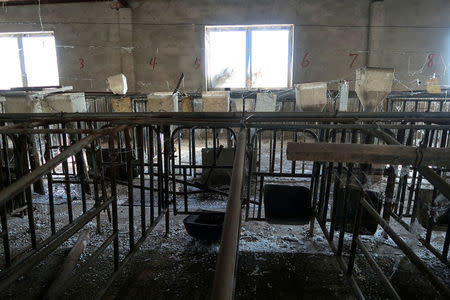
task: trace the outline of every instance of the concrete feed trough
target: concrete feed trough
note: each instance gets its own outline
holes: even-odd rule
[[[170,92],[156,92],[148,94],[147,99],[148,97],[148,111],[151,112],[178,112],[178,96],[177,94],[173,94]]]
[[[364,111],[369,112],[374,111],[378,105],[386,96],[390,92],[392,88],[394,73],[394,69],[390,68],[373,68],[365,67],[357,70],[356,73],[356,77],[355,90],[359,98],[364,109]]]
[[[299,111],[314,111],[319,112],[323,110],[327,102],[327,83],[323,82],[315,82],[313,83],[304,83],[295,85],[296,106]]]

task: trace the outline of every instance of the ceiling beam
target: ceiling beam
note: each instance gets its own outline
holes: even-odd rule
[[[37,0],[0,0],[0,6],[8,6],[29,5],[35,5],[39,4],[39,1]],[[84,2],[109,2],[113,0],[40,0],[40,4],[59,4],[65,3]],[[125,1],[126,3],[126,0],[122,0]]]
[[[118,0],[118,1],[122,6],[124,8],[128,8],[130,7],[128,1],[129,0]]]

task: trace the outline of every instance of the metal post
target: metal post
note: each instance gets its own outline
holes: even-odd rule
[[[240,229],[241,217],[241,194],[243,178],[245,154],[247,137],[247,129],[242,129],[238,136],[236,153],[234,161],[230,186],[230,190],[225,217],[219,254],[218,256],[214,281],[212,295],[212,299],[217,300],[230,300],[234,297],[235,280]]]

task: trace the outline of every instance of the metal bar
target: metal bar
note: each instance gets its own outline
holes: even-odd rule
[[[65,182],[65,186],[66,196],[68,211],[69,222],[70,224],[73,220],[72,200],[71,195],[71,189],[69,181],[69,169],[67,161],[67,159],[66,159],[62,161],[63,172],[65,177],[66,184]],[[62,136],[63,146],[65,150],[67,147],[67,139],[66,134],[63,133]],[[66,124],[62,124],[62,128],[64,129]]]
[[[344,238],[347,220],[347,208],[350,197],[350,191],[349,187],[351,180],[351,176],[353,168],[353,164],[349,164],[347,174],[346,180],[344,197],[343,202],[344,200],[342,211],[341,229],[339,233],[339,238],[338,242],[337,255],[341,256],[342,254],[344,242]],[[353,136],[355,135],[353,132]]]
[[[337,196],[339,187],[341,183],[341,178],[343,167],[343,166],[342,162],[339,162],[337,168],[337,173],[335,177],[335,181],[333,189],[333,201],[331,215],[330,232],[329,237],[331,241],[333,241],[336,221],[337,205]],[[345,143],[346,137],[346,130],[343,130],[341,133],[340,143]]]
[[[450,263],[447,258],[447,256],[445,256],[439,252],[439,250],[434,247],[428,242],[420,236],[417,237],[418,241],[431,252],[441,261],[448,267],[450,267]],[[409,231],[411,230],[411,226],[406,223],[406,222],[402,220],[402,218],[397,215],[393,212],[391,212],[391,214],[394,218],[395,222],[396,221],[407,230]],[[445,241],[444,243],[444,248],[445,246]]]
[[[8,230],[7,217],[6,212],[6,208],[7,207],[4,206],[0,207],[0,214],[2,233],[3,246],[4,250],[5,267],[8,268],[11,266],[11,257],[9,239]]]
[[[261,218],[261,214],[263,201],[263,196],[264,180],[264,176],[261,176],[260,178],[260,182],[259,199],[258,206],[257,217],[260,218]]]
[[[277,136],[277,132],[275,129],[273,132],[273,141],[271,147],[272,147],[271,149],[270,164],[270,172],[274,172],[275,161],[276,147]]]
[[[114,233],[110,236],[109,236],[95,252],[89,256],[85,263],[80,266],[72,276],[70,276],[62,282],[60,286],[56,288],[54,292],[56,296],[60,295],[62,291],[66,289],[77,280],[77,278],[86,272],[97,260],[97,259],[105,250],[111,243],[117,239],[118,235],[117,233]]]
[[[365,199],[361,196],[360,202],[372,217],[374,217],[377,221],[388,234],[397,245],[404,253],[415,266],[425,275],[436,288],[442,292],[448,297],[450,297],[450,291],[449,287],[438,278],[429,268],[414,252],[401,237],[396,234],[395,232],[389,225]]]
[[[170,230],[169,225],[170,225],[169,218],[169,196],[170,190],[169,186],[170,160],[170,156],[172,155],[172,151],[170,135],[170,126],[163,126],[163,131],[164,143],[163,147],[164,151],[164,157],[163,155],[164,163],[164,199],[163,206],[165,210],[165,227],[166,233],[165,231],[166,236],[168,235]]]
[[[86,137],[73,145],[67,148],[58,155],[46,163],[46,164],[39,167],[32,171],[4,189],[0,191],[0,205],[5,204],[10,199],[20,193],[24,188],[40,178],[43,175],[47,173],[53,169],[63,161],[74,154],[81,150],[95,139],[102,135],[107,134],[113,130],[111,129],[104,129],[98,131],[94,134]],[[122,126],[115,128],[123,128]]]
[[[395,180],[396,176],[395,171],[393,166],[390,166],[387,170],[387,177],[388,175],[385,191],[385,199],[383,213],[383,218],[388,222],[389,222],[392,210],[393,198],[395,187]]]
[[[328,232],[326,226],[325,228],[325,224],[321,224],[319,223],[320,228],[321,227],[322,231],[326,238],[331,248],[342,271],[345,272],[348,268],[343,258],[338,252],[337,248],[333,240]],[[345,274],[345,277],[349,283],[355,295],[356,299],[360,300],[364,300],[365,298],[360,289],[358,284],[353,276]]]
[[[176,176],[175,159],[175,155],[174,136],[175,131],[169,139],[170,143],[170,149],[172,149],[172,154],[170,158],[169,159],[172,163],[171,167],[172,187],[172,194],[173,214],[176,215],[177,213],[176,193],[176,180],[175,182]],[[179,138],[179,130],[175,132],[177,133]],[[181,164],[181,161],[179,161],[179,164]]]
[[[153,127],[148,127],[149,135],[149,141],[148,162],[149,176],[150,196],[150,225],[153,225],[154,221],[154,132]]]
[[[95,207],[89,210],[71,223],[67,225],[55,235],[48,239],[46,243],[30,256],[18,263],[9,269],[3,272],[0,282],[0,291],[4,290],[8,286],[20,276],[36,264],[40,262],[43,258],[47,256],[89,222],[99,213],[111,203],[111,199],[102,204],[102,206],[95,208]]]
[[[136,129],[137,133],[137,147],[139,167],[140,185],[141,208],[141,221],[142,235],[144,232],[145,227],[146,229],[146,223],[145,200],[145,192],[144,163],[144,140],[143,135],[144,135],[142,126],[138,126]]]
[[[134,247],[134,209],[133,176],[131,141],[129,130],[131,130],[128,128],[124,130],[125,144],[126,157],[127,167],[128,191],[128,200],[129,234],[129,243],[130,251],[133,251]]]
[[[0,217],[1,227],[2,231],[1,232],[3,243],[4,252],[5,266],[6,268],[10,267],[11,263],[10,246],[9,242],[8,227],[7,217],[6,210],[6,206],[4,205],[0,207]],[[0,151],[0,187],[2,190],[4,186],[3,169],[2,153]],[[9,168],[10,167],[6,164],[7,168]]]
[[[372,268],[377,274],[381,279],[381,281],[386,291],[389,295],[391,299],[401,299],[397,292],[389,280],[376,262],[370,254],[366,247],[364,245],[361,241],[359,237],[356,237],[356,242],[358,246],[361,250],[364,255]]]
[[[414,147],[399,145],[385,145],[363,144],[342,144],[320,143],[298,143],[288,142],[287,159],[290,160],[342,162],[355,163],[387,163],[395,165],[399,164],[404,165],[415,165],[419,164],[424,166],[433,165],[446,167],[450,167],[450,148],[429,148],[421,149]]]
[[[119,250],[118,227],[118,223],[117,200],[116,177],[116,173],[117,161],[118,161],[115,149],[115,143],[114,141],[115,135],[110,134],[109,139],[109,147],[111,163],[110,170],[110,178],[112,205],[112,214],[113,230],[113,234],[115,235],[113,247],[114,266],[114,270],[117,271],[119,267]]]
[[[22,176],[26,176],[30,172],[28,166],[27,155],[28,151],[27,142],[27,135],[20,135],[17,140],[18,147],[17,151],[18,159],[18,173]],[[32,248],[35,249],[37,245],[34,218],[32,199],[31,190],[31,186],[25,186],[25,195],[27,210],[29,228],[31,239]]]
[[[351,247],[348,262],[347,275],[349,275],[353,274],[353,269],[355,261],[356,252],[357,244],[357,240],[359,236],[360,227],[361,223],[362,212],[362,207],[360,203],[358,202],[356,206],[357,213],[356,214],[354,218],[353,230]],[[360,190],[358,194],[361,194]]]
[[[94,173],[93,177],[94,193],[94,206],[99,206],[101,202],[100,200],[99,193],[99,170],[98,157],[99,147],[97,147],[95,141],[92,141],[91,146],[91,150],[93,153],[94,158],[93,159],[93,169]],[[99,213],[96,217],[97,229],[97,233],[101,233],[102,232],[100,215]],[[66,184],[71,184],[66,180],[65,180]]]
[[[49,206],[50,220],[52,236],[56,233],[55,222],[55,220],[54,199],[53,194],[53,180],[51,171],[50,170],[47,174],[48,192]],[[51,141],[50,134],[46,134],[45,137],[45,154],[44,152],[46,162],[50,161],[51,157],[50,152]]]
[[[421,165],[417,166],[419,172],[432,184],[438,189],[440,190],[442,194],[448,198],[446,199],[450,199],[450,185],[442,178],[431,169],[425,165],[426,166]],[[382,139],[388,144],[395,145],[400,144],[396,140],[384,132],[380,130],[368,130],[369,133]],[[437,150],[443,150],[441,149],[434,149]],[[448,162],[448,155],[447,160]]]
[[[237,143],[236,153],[233,165],[233,169],[230,186],[230,190],[225,217],[223,225],[222,237],[217,262],[212,294],[212,299],[216,300],[223,299],[232,299],[234,295],[235,280],[236,272],[239,237],[240,233],[241,213],[241,199],[242,181],[244,170],[244,165],[247,136],[247,130],[244,129],[239,132]]]
[[[192,128],[191,133],[192,138],[191,149],[192,160],[191,162],[194,167],[196,164],[196,141],[195,132],[195,128]],[[192,170],[191,168],[191,172],[194,178],[196,177],[196,169],[195,166]]]
[[[158,126],[157,131],[157,170],[158,178],[157,182],[158,188],[158,215],[161,214],[163,207],[163,165],[162,161],[163,161],[162,155],[161,134],[160,126]]]
[[[324,205],[325,193],[326,183],[327,185],[328,171],[327,164],[323,162],[321,166],[322,170],[322,174],[320,180],[319,197],[317,212],[317,220],[321,221],[323,217]]]
[[[82,209],[83,213],[85,213],[87,209],[86,196],[86,189],[90,194],[90,189],[89,184],[87,180],[89,176],[88,177],[87,171],[87,167],[84,159],[84,155],[82,151],[81,151],[77,153],[75,157],[77,166],[78,175],[80,179],[81,196],[82,200]],[[77,127],[81,129],[81,123],[77,121]],[[82,138],[81,132],[77,137],[80,141]]]
[[[131,259],[136,252],[142,245],[159,222],[161,220],[165,212],[163,212],[163,214],[159,214],[157,218],[155,219],[153,224],[148,228],[146,230],[144,234],[135,244],[134,250],[129,252],[122,261],[118,268],[103,286],[103,288],[99,291],[95,297],[97,299],[102,299],[104,294],[105,294],[112,283],[121,273],[124,267]]]
[[[188,212],[188,198],[187,181],[187,172],[186,168],[182,168],[183,172],[183,186],[184,202],[185,212]]]
[[[210,122],[211,120],[222,121],[228,119],[239,123],[242,118],[247,119],[251,122],[272,121],[299,121],[303,122],[308,121],[324,121],[327,119],[338,122],[339,120],[353,122],[359,120],[375,120],[380,119],[392,121],[413,119],[417,122],[424,121],[430,121],[434,119],[444,121],[450,119],[450,112],[348,112],[251,112],[247,113],[237,112],[191,112],[187,113],[181,112],[176,113],[176,118],[172,112],[133,112],[131,113],[60,113],[56,114],[52,113],[5,113],[0,115],[0,121],[29,122],[39,122],[41,121],[59,123],[64,122],[89,121],[94,119],[99,122],[118,120],[134,121],[146,119],[153,124],[159,121],[163,121],[175,125],[177,121],[202,120]]]

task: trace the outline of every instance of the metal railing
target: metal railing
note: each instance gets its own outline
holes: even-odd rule
[[[417,219],[418,205],[423,202],[419,192],[427,179],[435,197],[440,193],[448,196],[449,185],[444,181],[450,170],[442,166],[422,166],[421,151],[424,147],[447,148],[450,114],[445,112],[303,113],[106,113],[87,114],[1,114],[0,121],[4,125],[0,129],[2,172],[0,198],[4,265],[0,277],[0,288],[4,289],[22,274],[51,254],[56,248],[74,236],[92,220],[97,222],[96,230],[105,232],[103,242],[73,276],[77,277],[96,261],[102,252],[113,257],[114,273],[107,280],[99,295],[103,293],[146,239],[159,221],[165,217],[166,232],[169,232],[169,212],[179,213],[176,203],[181,196],[186,204],[188,181],[199,175],[195,170],[219,169],[224,166],[206,164],[193,158],[198,149],[191,150],[196,138],[200,146],[213,149],[214,155],[224,143],[233,147],[237,141],[230,192],[221,191],[230,197],[227,204],[235,209],[228,211],[226,218],[236,220],[237,211],[243,206],[249,219],[264,220],[264,210],[262,198],[266,177],[290,179],[290,184],[300,184],[299,179],[306,180],[310,188],[313,213],[311,228],[319,224],[358,298],[364,297],[353,275],[354,265],[360,249],[378,275],[391,297],[398,298],[398,293],[383,273],[360,237],[361,215],[370,215],[396,243],[398,247],[435,286],[437,293],[448,296],[448,288],[443,281],[400,237],[389,222],[412,223]],[[388,168],[384,205],[375,205],[366,184],[368,179],[382,175],[371,171],[370,165],[336,161],[288,162],[285,156],[287,142],[296,143],[306,136],[308,142],[355,144],[399,143],[417,150],[417,161],[399,168],[405,170],[397,176],[392,165]],[[28,220],[28,232],[21,237],[29,244],[24,248],[12,249],[9,237],[10,227],[6,206],[18,196],[22,197]],[[39,195],[32,192],[33,184],[43,177],[48,199],[49,236],[39,240],[32,209]],[[430,244],[429,236],[438,230],[433,217],[429,214],[425,236],[418,239],[448,266],[449,224],[446,225],[445,241],[438,248]],[[67,207],[64,214],[65,224],[59,228],[56,219],[54,197],[51,192],[56,186],[63,187]],[[223,233],[233,235],[231,244],[223,241],[219,257],[229,257],[232,264],[236,256],[238,227],[234,221],[232,228]],[[33,152],[29,151],[37,135],[44,141],[42,165],[31,165]],[[127,221],[118,221],[117,205],[126,205],[128,209]],[[117,184],[124,184],[127,188],[124,203],[118,203]],[[235,270],[222,271],[218,268],[217,278],[234,278]],[[71,196],[74,188],[81,193],[81,204],[75,207]],[[63,147],[57,152],[49,151],[58,134]],[[126,222],[129,227],[125,235],[118,235],[119,222]],[[240,172],[243,151],[248,160],[246,172]],[[224,285],[223,295],[233,295],[233,285]],[[9,157],[13,148],[17,163],[13,165]],[[85,162],[85,150],[91,153],[90,165]],[[350,200],[354,189],[359,196],[354,204]],[[236,140],[232,128],[241,128],[241,133]],[[18,172],[18,177],[3,177],[10,171]],[[202,192],[214,190],[211,186],[200,186]],[[100,222],[108,217],[108,209],[111,215],[111,223]],[[355,215],[346,210],[356,204]],[[244,197],[240,195],[241,187],[236,185],[236,181],[243,185]],[[62,124],[80,124],[73,129]],[[216,134],[220,128],[231,133]],[[195,135],[197,128],[204,136]],[[261,158],[263,153],[267,153],[268,159]],[[345,247],[346,240],[351,242],[349,247]],[[430,208],[438,204],[431,201]],[[85,173],[82,164],[88,165]],[[374,171],[382,166],[372,166]],[[111,243],[114,250],[108,250]]]

